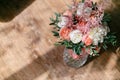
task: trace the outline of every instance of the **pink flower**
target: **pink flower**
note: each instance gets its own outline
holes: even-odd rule
[[[94,26],[98,27],[100,22],[98,18],[97,20],[97,16],[96,18],[94,15],[90,17],[90,21],[92,25],[92,26],[96,27]]]
[[[89,32],[90,28],[90,26],[89,22],[85,21],[80,21],[78,25],[77,24],[77,29],[79,29],[83,34],[87,34],[85,33]]]
[[[85,35],[84,37],[83,35],[82,42],[84,42],[86,46],[88,46],[92,44],[93,42],[93,40],[87,35]]]
[[[86,48],[86,51],[89,55],[91,53],[91,49],[90,48]]]
[[[93,41],[92,40],[89,36],[85,41],[85,45],[87,46],[91,45]]]
[[[92,7],[92,1],[90,0],[85,0],[85,7]]]
[[[75,59],[79,59],[81,57],[75,53],[74,52],[72,49],[69,49],[68,51],[72,58]]]
[[[68,10],[64,12],[63,15],[64,16],[72,17],[72,11]]]

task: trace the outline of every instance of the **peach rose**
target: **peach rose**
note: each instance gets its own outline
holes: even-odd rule
[[[70,39],[74,44],[75,42],[75,44],[80,42],[82,40],[82,36],[83,36],[81,32],[78,30],[72,30],[74,31],[70,32]]]
[[[59,33],[59,34],[62,39],[69,40],[70,38],[69,34],[72,30],[72,29],[67,27],[63,27],[63,29],[62,27]]]
[[[87,35],[85,35],[82,40],[82,42],[84,42],[86,46],[88,46],[92,44],[93,40]]]
[[[72,11],[68,10],[64,12],[63,15],[66,16],[72,17]]]
[[[83,21],[80,21],[79,24],[79,26],[85,26],[87,22]]]

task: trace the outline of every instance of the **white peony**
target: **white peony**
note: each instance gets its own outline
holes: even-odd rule
[[[69,21],[70,20],[66,17],[62,16],[61,19],[61,21],[57,24],[59,28],[60,27],[61,28],[67,25]]]
[[[76,14],[79,16],[81,16],[83,12],[84,4],[85,3],[80,3],[78,6],[78,8]]]
[[[104,35],[105,37],[107,35],[107,31],[105,27],[96,27],[92,29],[89,34],[91,39],[93,40],[93,44],[96,45],[98,45],[98,43],[102,43],[104,39]]]
[[[104,26],[100,27],[99,32],[100,33],[102,34],[100,35],[106,36],[107,34],[110,30],[107,26],[102,27]]]
[[[82,39],[82,34],[79,30],[75,30],[71,32],[70,35],[70,39],[74,44],[75,42],[75,44],[80,42]]]

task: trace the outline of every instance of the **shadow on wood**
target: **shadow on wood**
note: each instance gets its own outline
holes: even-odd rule
[[[39,54],[39,52],[34,51],[33,54],[38,54],[38,58],[37,58],[31,62],[31,63],[20,70],[12,75],[5,79],[3,80],[32,80],[38,77],[44,73],[48,71],[50,71],[51,74],[55,74],[55,73],[54,73],[51,71],[57,70],[56,72],[59,72],[55,75],[59,74],[63,75],[62,76],[66,74],[62,74],[66,71],[66,67],[65,67],[63,62],[62,55],[63,52],[62,52],[64,48],[62,47],[57,48],[59,47],[56,48],[49,51],[49,52],[42,56],[39,56],[38,52]],[[60,70],[58,69],[61,68]]]
[[[112,1],[115,6],[116,7],[112,10],[110,10],[110,12],[112,20],[110,24],[111,33],[112,32],[117,32],[117,36],[119,43],[120,46],[120,0],[112,0]]]
[[[104,70],[109,62],[109,61],[111,57],[112,51],[108,51],[106,54],[106,52],[102,54],[101,55],[101,56],[95,59],[84,66],[78,69],[76,69],[69,67],[68,66],[64,64],[62,55],[64,50],[64,47],[57,47],[49,51],[44,55],[43,56],[39,56],[39,52],[35,51],[34,50],[33,54],[37,54],[38,56],[39,57],[35,59],[29,64],[18,71],[5,79],[3,80],[33,80],[37,78],[43,74],[47,72],[49,72],[48,77],[48,79],[52,79],[51,80],[56,77],[57,77],[58,80],[64,79],[63,78],[71,75],[72,74],[81,76],[79,75],[83,75],[86,74],[90,75],[89,73],[94,74],[96,72],[104,72]],[[117,63],[116,65],[118,65]]]
[[[35,0],[0,0],[0,21],[2,22],[6,22],[11,20],[21,12]]]

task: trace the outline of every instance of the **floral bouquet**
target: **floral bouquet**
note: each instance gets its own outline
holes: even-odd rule
[[[69,48],[69,52],[72,52],[71,56],[72,54],[73,59],[77,59],[81,57],[83,54],[81,53],[83,53],[87,54],[91,56],[95,56],[99,55],[100,48],[103,47],[105,49],[107,49],[107,45],[109,44],[113,44],[111,45],[115,46],[117,42],[116,35],[115,37],[114,33],[111,33],[108,24],[110,21],[110,15],[104,12],[104,9],[102,4],[98,4],[93,2],[94,1],[88,0],[83,0],[78,2],[74,0],[73,1],[73,3],[70,7],[69,5],[69,9],[64,11],[63,13],[55,13],[56,17],[54,18],[50,18],[51,22],[50,25],[54,25],[54,31],[52,31],[55,37],[59,38],[59,42],[56,43],[56,45],[64,45],[68,50]]]

